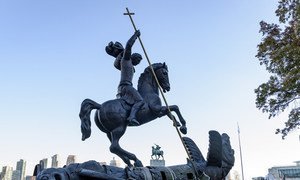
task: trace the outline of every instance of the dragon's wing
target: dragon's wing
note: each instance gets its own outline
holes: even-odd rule
[[[222,161],[222,166],[223,172],[227,174],[233,166],[235,161],[234,155],[234,151],[231,146],[230,141],[230,137],[225,133],[223,133],[222,136],[222,144],[223,148],[222,153],[223,154]]]
[[[207,155],[207,166],[222,167],[222,140],[221,135],[216,131],[212,130],[210,131],[209,132],[209,147]]]
[[[194,161],[201,164],[206,163],[206,162],[201,152],[193,140],[187,137],[183,137],[182,139],[183,139],[184,144],[187,149],[192,161]]]

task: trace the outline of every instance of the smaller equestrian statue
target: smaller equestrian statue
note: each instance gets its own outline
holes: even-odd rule
[[[106,48],[106,52],[110,55],[116,58],[114,66],[121,71],[121,78],[116,99],[110,100],[100,104],[90,99],[86,99],[82,102],[79,115],[81,120],[81,124],[82,140],[89,138],[91,134],[91,123],[90,116],[92,109],[96,110],[94,118],[95,123],[100,130],[106,134],[111,143],[110,150],[113,153],[119,156],[129,168],[133,167],[130,161],[134,161],[134,167],[143,167],[142,162],[133,154],[121,148],[119,144],[119,140],[124,134],[128,126],[138,126],[167,115],[171,120],[173,117],[167,107],[162,105],[159,95],[159,85],[165,93],[170,90],[170,86],[168,74],[168,69],[166,63],[155,63],[151,65],[157,77],[158,85],[149,65],[139,77],[137,90],[133,88],[132,81],[133,75],[135,71],[134,66],[140,63],[141,57],[136,53],[131,54],[131,49],[136,39],[140,36],[140,32],[136,31],[128,41],[124,50],[120,43],[116,42],[115,44],[111,42]],[[187,132],[186,123],[179,110],[178,105],[169,106],[170,111],[174,111],[179,119],[180,123],[178,122],[174,123],[175,126],[181,126],[180,130],[184,135]]]
[[[151,158],[152,160],[154,155],[156,160],[158,160],[161,156],[162,158],[163,159],[164,159],[164,155],[163,157],[164,152],[161,150],[160,151],[161,147],[159,145],[155,144],[155,148],[153,145],[152,148],[152,153]]]

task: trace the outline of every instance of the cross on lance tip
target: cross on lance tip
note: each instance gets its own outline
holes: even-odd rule
[[[128,6],[127,8],[126,6],[126,11],[128,12],[122,14],[126,15],[134,15],[136,13],[129,12]]]
[[[135,15],[135,13],[123,13],[123,15]]]

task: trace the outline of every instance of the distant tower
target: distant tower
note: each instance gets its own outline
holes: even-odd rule
[[[36,180],[36,177],[34,176],[26,176],[25,180]]]
[[[100,165],[107,165],[107,163],[105,162],[99,162]]]
[[[20,159],[17,163],[16,170],[20,171],[20,180],[24,180],[25,176],[26,166],[26,161],[22,159]]]
[[[165,166],[165,162],[163,154],[165,153],[161,150],[160,151],[161,147],[159,145],[155,144],[155,146],[152,146],[152,153],[150,162],[150,166]],[[153,159],[153,156],[155,156],[155,159]],[[162,159],[158,159],[161,157],[162,157]]]
[[[240,180],[241,179],[240,176],[239,172],[235,170],[231,170],[226,177],[225,180]]]
[[[11,180],[12,178],[12,176],[13,168],[8,166],[4,166],[2,169],[1,175],[0,178],[2,180]]]
[[[48,164],[48,160],[49,159],[45,158],[39,161],[41,162],[38,164],[40,164],[42,169],[46,169]]]
[[[110,162],[110,166],[113,166],[120,167],[120,163],[117,159],[116,161],[114,156],[113,158]]]
[[[54,168],[55,168],[59,167],[59,156],[60,155],[56,154],[55,155],[50,158],[52,158],[52,162],[51,167]]]
[[[75,155],[69,155],[67,158],[66,165],[70,165],[71,164],[76,163],[77,158],[76,157]]]
[[[20,177],[21,174],[19,170],[14,170],[12,174],[12,180],[21,180]]]

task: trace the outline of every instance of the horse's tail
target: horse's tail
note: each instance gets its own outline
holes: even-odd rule
[[[81,120],[81,124],[82,140],[83,141],[88,138],[90,137],[91,133],[91,124],[90,115],[92,110],[95,109],[99,109],[101,108],[101,104],[99,104],[94,101],[90,99],[86,99],[82,102],[80,111],[79,116]]]

